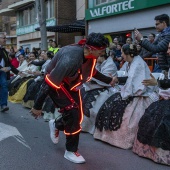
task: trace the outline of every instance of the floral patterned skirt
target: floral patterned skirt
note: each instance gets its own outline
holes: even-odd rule
[[[163,164],[170,165],[170,151],[168,150],[164,150],[160,148],[157,148],[153,146],[148,146],[150,145],[140,143],[136,138],[133,146],[133,150],[132,151],[142,157],[148,158],[154,161],[154,162]]]
[[[146,110],[139,123],[139,127],[133,148],[133,152],[134,152],[140,156],[145,157],[151,159],[156,162],[159,163],[170,165],[170,100],[161,100],[151,104]]]
[[[95,123],[96,117],[100,108],[104,102],[108,99],[110,95],[110,91],[109,90],[105,88],[106,89],[96,89],[86,92],[83,98],[83,104],[84,116],[83,121],[81,125],[82,127],[82,131],[87,132],[91,134],[94,134],[95,127]]]
[[[126,149],[132,148],[137,130],[139,121],[143,114],[144,114],[145,110],[152,102],[152,100],[148,97],[136,97],[132,99],[124,100],[122,100],[120,94],[116,93],[110,97],[99,110],[98,117],[96,120],[96,127],[94,135],[94,138],[101,140],[110,144],[121,148]]]

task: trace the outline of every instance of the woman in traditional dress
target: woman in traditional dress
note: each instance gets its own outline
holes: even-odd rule
[[[167,80],[156,80],[153,76],[151,79],[145,80],[144,79],[143,84],[147,86],[150,85],[157,85],[161,88],[159,90],[160,100],[157,101],[151,104],[146,110],[144,114],[140,120],[137,135],[134,144],[133,148],[133,152],[139,155],[140,156],[145,157],[151,159],[156,162],[159,163],[170,165],[170,74],[169,75]],[[169,45],[167,53],[170,55],[170,42]],[[170,73],[170,68],[169,70],[169,74]]]
[[[34,77],[34,72],[38,71],[39,68],[36,66],[32,64],[28,66],[23,69],[22,74],[23,76],[18,75],[18,76],[14,78],[16,79],[13,79],[10,83],[9,95],[8,100],[15,103],[21,103],[23,98],[25,94],[27,89],[27,85],[28,81]],[[36,60],[36,58],[34,54],[35,53],[30,53],[30,56],[29,57],[31,61]]]
[[[136,130],[137,132],[138,123],[145,110],[153,101],[158,100],[158,95],[154,91],[155,87],[147,87],[142,84],[142,80],[150,78],[150,71],[147,65],[140,56],[136,56],[137,52],[136,46],[132,44],[125,44],[122,48],[122,57],[126,62],[122,69],[126,72],[127,78],[126,82],[122,88],[120,92],[114,94],[107,99],[100,109],[97,116],[95,125],[96,125],[95,133],[94,134],[94,138],[104,141],[113,145],[124,149],[128,149],[132,147],[135,138]],[[119,83],[118,80],[115,76],[115,82]]]
[[[29,81],[28,83],[30,84],[23,99],[22,105],[29,108],[32,108],[34,104],[34,100],[37,94],[42,83],[43,82],[45,69],[48,64],[51,60],[52,56],[53,58],[53,53],[49,52],[42,51],[41,53],[42,61],[31,61],[30,60],[29,65],[32,64],[36,66],[41,66],[41,70],[39,71],[34,72],[33,74],[35,78]]]
[[[107,99],[113,93],[111,85],[104,83],[96,79],[92,78],[90,82],[88,82],[84,83],[84,87],[81,91],[82,93],[84,117],[83,121],[81,125],[82,127],[82,131],[88,132],[92,134],[94,133],[95,127],[95,122],[96,116],[101,106]],[[116,66],[112,58],[111,57],[107,57],[106,54],[101,56],[97,59],[96,69],[106,76],[116,76],[117,67]]]

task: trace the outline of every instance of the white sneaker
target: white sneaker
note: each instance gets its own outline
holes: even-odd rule
[[[64,159],[65,158],[70,161],[74,163],[85,163],[85,159],[77,152],[71,152],[66,150],[64,155]]]
[[[55,128],[55,120],[53,119],[49,121],[50,135],[50,137],[53,143],[56,144],[59,142],[59,130]]]

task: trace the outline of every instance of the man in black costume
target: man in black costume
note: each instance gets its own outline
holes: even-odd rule
[[[47,95],[51,97],[56,106],[56,107],[60,108],[60,112],[62,113],[62,117],[55,120],[51,120],[49,123],[50,129],[50,135],[54,144],[58,143],[59,135],[59,130],[64,132],[66,136],[66,149],[64,157],[70,161],[76,163],[84,163],[85,159],[77,152],[79,140],[79,136],[81,129],[80,125],[83,119],[82,105],[80,93],[80,89],[83,83],[90,80],[92,76],[97,79],[106,83],[114,84],[111,77],[103,75],[95,69],[96,60],[100,55],[104,53],[106,48],[108,45],[108,40],[100,33],[91,33],[87,38],[82,40],[77,44],[69,45],[62,48],[60,50],[54,57],[46,68],[46,74],[44,83],[43,83],[36,99],[35,104],[31,111],[35,117],[40,116],[43,103]]]

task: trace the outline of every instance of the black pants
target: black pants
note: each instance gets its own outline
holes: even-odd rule
[[[70,100],[68,98],[65,94],[61,89],[57,90],[57,91],[46,84],[46,82],[44,82],[41,86],[40,90],[35,101],[34,108],[38,110],[39,110],[42,108],[45,98],[49,95],[53,101],[56,107],[61,108],[63,108],[71,104]],[[70,110],[65,110],[61,118],[56,120],[55,122],[55,126],[58,130],[63,131],[64,129],[66,133],[73,133],[80,129],[80,115],[79,110],[78,108],[74,108]],[[79,133],[72,135],[66,135],[66,150],[70,151],[75,152],[78,150],[79,137]],[[78,92],[75,92],[69,91],[67,86],[64,87],[68,90],[68,91],[74,100],[79,104],[79,101]]]

